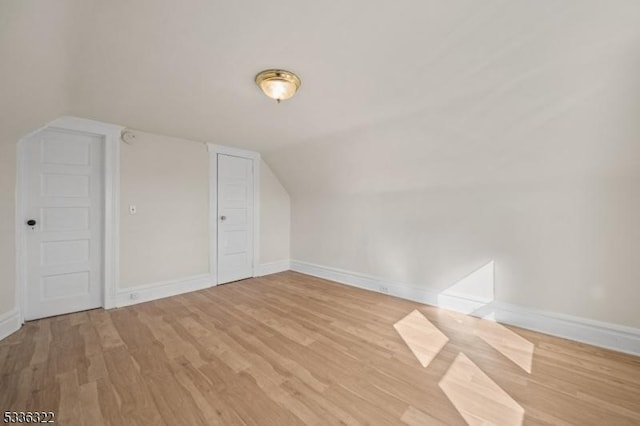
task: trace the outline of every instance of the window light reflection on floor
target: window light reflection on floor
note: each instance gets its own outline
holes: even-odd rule
[[[524,409],[462,352],[457,357],[439,383],[440,387],[458,411],[469,425],[483,425],[490,424],[494,425],[517,426],[522,425],[524,418]]]

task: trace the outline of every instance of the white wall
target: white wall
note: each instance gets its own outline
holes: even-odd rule
[[[141,132],[135,132],[137,137],[132,145],[121,143],[120,287],[125,288],[205,274],[209,273],[208,156],[205,144]],[[136,215],[129,215],[129,205],[136,205]]]
[[[637,182],[611,181],[602,183],[558,184],[527,186],[478,187],[446,191],[414,191],[361,195],[325,196],[293,199],[292,250],[294,259],[366,274],[424,289],[441,292],[491,261],[495,262],[495,300],[522,306],[637,327],[640,323],[636,301],[640,299],[640,287],[637,283],[640,271],[637,255],[640,251],[640,193]]]
[[[15,308],[15,282],[16,278],[15,271],[16,264],[15,241],[15,191],[16,155],[15,146],[7,143],[2,143],[0,146],[0,316],[10,311]]]
[[[121,185],[120,288],[126,288],[168,281],[172,281],[209,273],[209,227],[208,174],[209,160],[206,145],[196,142],[136,131],[137,138],[132,146],[121,142]],[[260,264],[289,259],[290,200],[288,194],[266,163],[261,162],[261,183]],[[130,204],[136,205],[137,215],[129,215]]]
[[[629,53],[627,40],[610,39],[607,51],[592,43],[576,54],[547,63],[546,73],[533,73],[511,85],[491,85],[481,92],[473,88],[474,74],[462,80],[454,98],[440,102],[431,98],[432,106],[264,155],[292,197],[292,259],[401,282],[438,293],[491,260],[495,261],[495,294],[498,301],[547,311],[640,328],[638,309],[640,266],[636,255],[640,252],[640,97],[640,60]],[[487,64],[486,75],[490,79],[493,64]]]
[[[260,170],[261,210],[260,237],[260,264],[282,261],[288,261],[290,258],[290,237],[291,213],[290,196],[266,162],[262,161]]]
[[[5,0],[0,3],[0,87],[0,316],[15,307],[15,202],[16,145],[21,137],[67,112],[70,58],[76,54],[75,18],[83,9],[83,1],[64,0],[53,2],[30,0]]]
[[[132,145],[121,142],[120,187],[120,272],[119,289],[124,290],[170,281],[182,281],[190,277],[206,275],[209,271],[209,157],[206,144],[171,137],[135,131],[136,139]],[[260,264],[289,260],[290,203],[289,195],[266,163],[261,162],[261,183]],[[13,211],[15,205],[13,201],[15,181],[14,177],[0,181],[2,193],[12,200],[2,204],[2,232],[11,236],[12,240],[3,240],[1,258],[12,281],[2,288],[6,313],[14,308],[15,292],[15,259]],[[8,153],[0,158],[7,159],[2,170],[15,175],[15,145],[0,145]],[[129,215],[129,205],[136,205],[136,215]]]

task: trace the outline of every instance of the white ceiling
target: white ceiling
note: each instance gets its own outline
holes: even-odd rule
[[[604,83],[615,78],[616,69],[608,69],[608,56],[625,49],[629,61],[637,63],[640,14],[637,1],[452,0],[311,2],[287,0],[275,1],[144,1],[112,0],[95,2],[84,12],[78,34],[79,49],[75,61],[71,108],[75,113],[144,130],[197,140],[242,146],[268,152],[284,145],[320,139],[374,123],[423,111],[449,116],[452,112],[459,116],[461,109],[481,121],[500,115],[503,126],[511,125],[523,114],[531,114],[562,97],[558,110],[600,88],[579,86],[597,76]],[[257,71],[278,66],[300,74],[303,84],[298,96],[280,106],[263,96],[252,80]]]
[[[428,77],[439,72],[437,62],[474,28],[486,26],[496,13],[503,13],[505,1],[400,1],[303,2],[288,0],[271,3],[263,1],[224,2],[220,1],[96,1],[84,28],[82,59],[78,61],[74,109],[98,118],[152,131],[194,139],[233,144],[268,151],[284,144],[296,143],[338,132],[420,107],[433,88],[443,83]],[[279,106],[263,96],[253,82],[256,72],[273,67],[290,69],[301,76],[303,84],[296,98]]]
[[[456,0],[307,2],[303,1],[131,0],[5,0],[0,6],[0,83],[2,95],[0,131],[12,126],[22,132],[38,123],[63,113],[121,124],[135,129],[195,140],[244,147],[261,151],[293,196],[316,190],[357,192],[407,190],[428,187],[560,176],[583,176],[604,171],[640,170],[640,0]],[[256,72],[275,66],[299,73],[303,86],[296,97],[279,105],[263,95],[253,81]]]

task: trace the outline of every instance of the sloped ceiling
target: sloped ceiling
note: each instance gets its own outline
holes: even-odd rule
[[[635,0],[569,0],[565,1],[459,0],[308,2],[284,0],[274,3],[256,0],[235,2],[209,1],[108,0],[64,1],[73,12],[71,47],[65,50],[64,83],[68,113],[166,135],[256,149],[264,153],[293,196],[312,190],[374,191],[426,184],[442,185],[559,174],[588,173],[637,167],[640,97],[640,3]],[[261,94],[252,79],[258,71],[279,66],[299,73],[303,85],[296,98],[278,105]],[[46,1],[28,1],[26,6],[39,21],[48,22]],[[5,85],[28,91],[27,76],[15,75]],[[3,45],[3,61],[6,65],[17,52]],[[38,25],[38,21],[22,23],[27,28]],[[355,162],[362,169],[352,177]]]
[[[62,0],[58,2],[8,0],[0,2],[0,147],[2,159],[15,158],[13,151],[19,137],[68,112],[71,88],[70,83],[71,67],[76,55],[77,26],[82,10],[74,8],[74,1]],[[3,177],[2,181],[11,182],[13,177]],[[12,175],[14,171],[7,171],[8,176]]]
[[[275,3],[260,1],[225,2],[217,1],[96,1],[85,31],[88,35],[85,56],[79,63],[74,109],[93,116],[171,135],[243,146],[267,152],[279,147],[333,134],[422,107],[431,87],[440,86],[442,73],[432,66],[475,26],[483,26],[505,7],[504,2],[444,1],[389,1],[307,2],[286,0]],[[302,89],[294,100],[278,105],[262,95],[252,80],[256,73],[271,66],[291,69],[302,77]]]

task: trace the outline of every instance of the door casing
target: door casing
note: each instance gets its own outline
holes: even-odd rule
[[[104,137],[105,162],[104,167],[104,218],[103,289],[102,296],[103,308],[109,309],[117,306],[119,274],[119,215],[120,193],[120,138],[124,127],[70,116],[66,116],[55,120],[21,138],[17,150],[15,230],[16,242],[16,284],[15,305],[19,308],[20,322],[24,324],[24,314],[26,290],[26,253],[23,199],[23,176],[25,164],[24,141],[32,135],[49,127],[94,134]],[[258,276],[260,247],[260,172],[261,155],[257,152],[213,144],[207,144],[209,156],[209,264],[212,287],[217,284],[217,157],[219,153],[247,158],[253,160],[254,180],[254,234],[252,276]]]
[[[211,274],[218,283],[218,259],[217,255],[218,245],[218,220],[217,213],[218,209],[217,192],[217,160],[218,154],[222,154],[245,158],[253,161],[253,185],[254,189],[253,194],[253,246],[252,277],[258,276],[260,236],[259,228],[260,220],[260,169],[261,157],[259,153],[252,151],[212,144],[207,144],[209,155],[209,230],[210,234],[209,239],[209,261]]]
[[[16,304],[19,308],[20,316],[20,322],[24,324],[24,314],[26,305],[27,285],[27,247],[25,241],[26,235],[24,221],[26,216],[24,207],[25,195],[24,175],[27,167],[25,147],[27,139],[37,133],[49,128],[66,130],[92,134],[102,137],[104,142],[104,158],[103,177],[104,181],[103,226],[104,233],[102,263],[102,307],[106,309],[113,307],[116,294],[116,284],[118,280],[119,246],[119,145],[120,137],[123,127],[74,117],[61,117],[26,135],[18,141],[16,179],[16,205],[15,224],[16,246]]]

